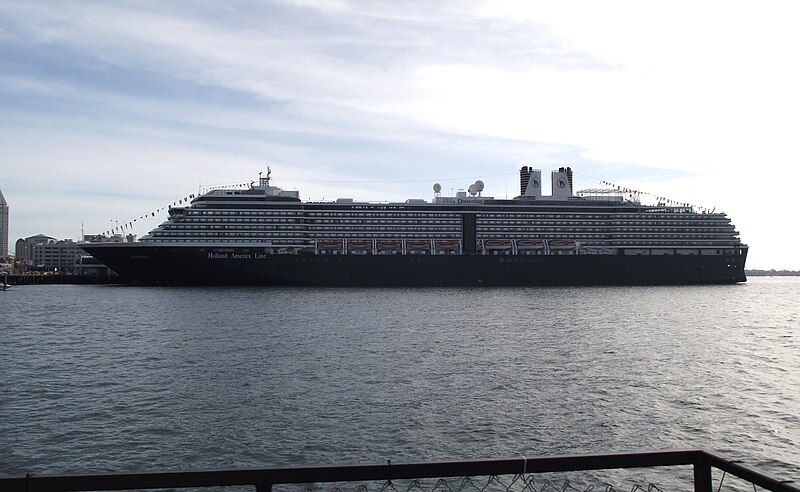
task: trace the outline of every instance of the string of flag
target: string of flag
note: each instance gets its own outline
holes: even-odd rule
[[[703,207],[684,202],[679,202],[665,197],[642,191],[622,186],[603,180],[601,180],[601,183],[623,193],[627,194],[634,198],[637,202],[642,195],[649,196],[655,198],[659,204],[665,204],[670,206],[692,208],[696,209],[701,213],[712,213],[715,211]]]
[[[150,211],[146,213],[117,225],[102,233],[107,236],[119,233],[131,232],[134,225],[137,221],[156,217],[160,213],[170,208],[189,203],[193,199],[198,195],[191,193],[184,197]],[[217,186],[213,186],[206,188],[209,190],[215,189],[238,188],[249,186],[253,183],[246,182],[240,183]]]

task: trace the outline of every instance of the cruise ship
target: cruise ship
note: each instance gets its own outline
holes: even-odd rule
[[[452,196],[442,196],[440,184],[434,184],[432,201],[417,199],[394,203],[361,202],[343,197],[332,202],[302,202],[298,191],[284,190],[271,184],[270,171],[244,189],[215,189],[194,198],[188,206],[170,207],[167,220],[135,243],[85,243],[82,248],[119,274],[125,283],[151,285],[378,286],[526,286],[728,284],[746,281],[745,262],[748,250],[726,214],[697,210],[689,205],[643,205],[639,200],[613,189],[573,191],[573,173],[568,166],[551,172],[551,194],[543,194],[542,171],[526,166],[520,170],[520,195],[510,200],[482,196],[484,185],[480,180]]]

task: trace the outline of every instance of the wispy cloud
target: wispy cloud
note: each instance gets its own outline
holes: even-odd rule
[[[237,182],[270,161],[287,186],[300,185],[304,196],[320,199],[344,195],[365,199],[398,199],[430,193],[426,178],[512,174],[521,163],[547,168],[568,163],[588,176],[619,181],[630,179],[664,195],[687,195],[707,205],[709,194],[726,206],[743,231],[758,230],[764,222],[740,197],[756,196],[752,203],[779,202],[789,195],[748,183],[760,163],[768,162],[783,183],[797,181],[796,118],[800,105],[794,48],[800,41],[784,3],[766,2],[755,11],[746,4],[673,2],[666,4],[568,2],[545,6],[522,1],[397,2],[311,1],[283,2],[15,2],[0,3],[0,136],[3,191],[12,206],[37,207],[26,190],[69,190],[86,196],[86,224],[108,224],[109,207],[91,199],[96,190],[117,189],[122,206],[148,208],[200,182]],[[53,216],[53,231],[33,230],[29,224],[11,219],[16,235],[59,234],[59,223],[75,219]],[[493,193],[506,194],[510,180],[497,181]],[[52,203],[40,202],[41,214],[52,213]],[[381,186],[356,182],[386,180]]]

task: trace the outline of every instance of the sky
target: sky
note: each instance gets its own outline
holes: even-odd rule
[[[10,241],[37,234],[76,239],[149,215],[133,225],[139,237],[166,218],[164,207],[206,187],[248,182],[270,167],[274,185],[299,191],[304,200],[331,200],[341,197],[382,201],[432,197],[434,181],[448,194],[481,179],[485,184],[484,196],[509,197],[519,195],[519,167],[526,165],[548,172],[562,166],[573,167],[576,189],[602,187],[603,181],[727,213],[750,248],[748,268],[800,269],[798,220],[794,197],[800,181],[800,64],[797,2],[679,1],[662,2],[396,1],[297,0],[293,1],[0,1],[0,188],[10,206]]]

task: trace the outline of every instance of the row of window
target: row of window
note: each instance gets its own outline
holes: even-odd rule
[[[265,215],[278,216],[291,216],[304,215],[303,210],[290,211],[269,209],[261,211],[257,210],[235,210],[213,209],[204,209],[202,210],[194,209],[192,210],[186,210],[185,215],[190,216],[206,216],[210,215],[231,216],[261,216]]]
[[[179,232],[167,234],[156,231],[149,236],[156,238],[160,241],[166,241],[170,238],[183,238],[194,237],[201,238],[206,237],[210,238],[221,237],[248,237],[259,238],[259,240],[268,240],[271,238],[280,238],[293,237],[329,239],[333,235],[328,232],[317,232],[305,233],[301,236],[298,236],[297,232],[274,232],[270,233],[248,232]],[[460,235],[443,231],[421,231],[416,233],[403,234],[402,238],[407,239],[460,239]],[[365,237],[364,232],[352,231],[336,233],[335,237],[343,237],[361,239]],[[398,239],[398,234],[389,232],[384,233],[370,233],[369,238],[388,239]]]
[[[610,238],[600,235],[583,235],[572,238],[578,241],[598,246],[609,245],[631,245],[651,243],[662,245],[687,245],[717,244],[721,243],[713,238],[699,238],[686,239],[647,237]],[[352,239],[363,239],[365,235],[355,232],[333,236],[325,233],[309,234],[299,237],[294,233],[264,233],[242,232],[214,233],[200,233],[182,232],[169,236],[175,238],[251,238],[258,241],[268,241],[272,239],[293,238],[297,240],[302,240],[306,238],[327,239],[334,237],[346,237]],[[458,235],[450,234],[433,234],[427,232],[418,234],[410,234],[403,237],[409,239],[458,239]],[[511,236],[503,237],[509,239],[563,239],[564,235],[554,234],[540,234],[517,237]],[[374,234],[369,237],[379,239],[398,239],[397,234]],[[477,240],[497,239],[498,236],[479,234]],[[162,242],[169,240],[156,234]],[[724,243],[729,246],[734,244]]]
[[[638,236],[616,237],[611,237],[603,235],[584,234],[576,236],[571,236],[568,238],[580,242],[587,242],[593,245],[626,244],[634,244],[651,243],[668,245],[683,244],[694,244],[698,243],[709,244],[734,245],[735,241],[709,237],[678,238],[674,237],[644,237]],[[546,240],[553,239],[565,239],[564,235],[555,233],[547,234],[507,235],[502,236],[503,239],[542,239]],[[478,234],[477,240],[493,239],[497,239],[498,235],[486,234]]]
[[[577,228],[573,227],[553,226],[527,227],[515,227],[511,226],[497,227],[486,226],[481,223],[478,227],[479,230],[500,231],[529,231],[533,232],[544,231],[563,231],[571,233],[598,232],[603,232],[608,234],[637,233],[645,233],[664,232],[674,234],[686,234],[709,233],[730,235],[734,235],[734,231],[724,228],[709,228],[711,227],[697,228],[626,228],[596,227],[583,227]]]
[[[286,219],[274,220],[267,224],[260,223],[265,220],[230,219],[226,220],[216,219],[208,222],[214,224],[218,223],[233,224],[238,228],[253,229],[263,229],[266,225],[273,229],[309,229],[328,228],[327,224],[347,224],[351,227],[356,228],[366,226],[373,228],[386,224],[396,225],[409,228],[426,226],[430,228],[453,227],[460,227],[460,221],[406,221],[366,220],[362,222],[347,221],[335,219],[321,220],[317,223],[312,225],[302,223],[298,225],[294,219]],[[731,227],[638,227],[634,228],[603,226],[599,227],[569,227],[564,223],[552,224],[533,222],[537,227],[533,228],[523,222],[510,224],[503,222],[503,227],[491,227],[501,223],[479,222],[477,228],[492,231],[504,231],[512,229],[520,229],[533,231],[546,230],[584,232],[589,231],[594,232],[623,233],[627,229],[634,229],[638,232],[704,233],[734,234],[735,230]],[[230,228],[234,226],[205,225],[201,222],[191,222],[176,221],[164,224],[163,230],[172,230],[193,229],[197,230],[208,229]],[[296,224],[291,226],[283,226],[277,224]]]
[[[729,220],[723,221],[708,221],[698,222],[676,221],[611,221],[604,220],[598,221],[574,220],[553,219],[537,220],[526,218],[520,218],[505,220],[492,220],[481,217],[477,217],[477,223],[512,225],[532,225],[565,224],[580,226],[621,226],[632,227],[655,226],[681,226],[693,228],[705,225],[705,226],[726,227],[733,228]]]
[[[432,225],[449,224],[459,224],[462,222],[457,219],[440,219],[432,220],[408,219],[404,218],[398,219],[310,219],[297,218],[289,219],[270,218],[266,219],[238,218],[197,218],[189,220],[182,218],[176,218],[170,223],[179,224],[193,224],[214,223],[218,222],[227,223],[277,224],[282,223],[313,224],[338,223],[365,224],[428,224]]]
[[[446,211],[408,211],[404,210],[390,211],[382,211],[376,210],[364,212],[344,210],[316,211],[298,208],[289,210],[285,209],[276,209],[271,206],[264,209],[245,209],[241,210],[218,208],[201,208],[184,209],[182,213],[186,215],[216,215],[233,216],[300,215],[312,217],[348,216],[355,217],[411,217],[415,218],[428,217],[460,217],[463,213]],[[611,218],[623,218],[627,220],[646,220],[653,221],[654,213],[634,214],[601,214],[576,212],[564,213],[520,210],[516,212],[468,212],[476,213],[481,217],[496,219],[538,218],[545,219],[549,218],[564,219],[586,219],[607,220]],[[678,220],[683,222],[702,220],[729,220],[726,216],[719,214],[673,214],[657,213],[664,220]]]
[[[537,213],[518,212],[520,213],[479,213],[476,218],[481,222],[508,224],[521,221],[531,224],[538,224],[547,223],[541,221],[568,220],[577,224],[588,225],[599,222],[617,225],[628,223],[632,223],[644,225],[677,225],[694,226],[698,221],[730,223],[730,219],[723,216],[698,214],[664,217],[665,220],[653,220],[653,214],[607,215],[585,214]],[[299,218],[307,217],[324,218],[338,217],[351,219],[355,218],[390,219],[412,219],[429,218],[437,221],[447,219],[460,220],[461,214],[440,212],[434,213],[404,212],[373,212],[369,213],[344,211],[340,212],[312,212],[300,210],[255,210],[193,209],[184,211],[184,216],[201,217],[225,217],[228,221],[232,217],[285,217],[289,216]],[[612,217],[617,220],[607,222]]]
[[[447,216],[439,215],[427,215],[423,217],[411,217],[415,214],[406,214],[387,217],[383,216],[371,216],[367,218],[354,217],[355,214],[336,214],[339,218],[332,218],[332,214],[326,214],[324,218],[309,219],[300,214],[293,214],[293,218],[280,217],[256,218],[247,217],[243,218],[221,217],[222,213],[215,216],[186,218],[179,216],[173,218],[173,222],[237,222],[270,223],[295,222],[302,223],[324,223],[333,222],[356,223],[412,223],[421,221],[433,223],[461,223],[461,218],[451,214]],[[730,220],[706,221],[699,223],[695,221],[653,221],[615,220],[611,221],[603,220],[596,221],[578,220],[565,221],[556,217],[545,217],[538,220],[529,216],[498,220],[489,218],[483,215],[477,217],[477,224],[528,225],[548,225],[554,223],[582,226],[622,226],[629,227],[656,226],[681,226],[694,228],[702,225],[718,227],[733,228]]]
[[[369,235],[373,233],[391,231],[399,233],[420,231],[441,232],[443,231],[457,233],[461,233],[461,228],[454,226],[443,227],[407,226],[357,227],[359,226],[329,226],[309,228],[299,228],[291,226],[275,226],[267,230],[261,227],[244,225],[229,226],[196,226],[174,227],[153,231],[152,234],[156,235],[165,236],[183,233],[189,231],[201,233],[204,231],[256,231],[267,234],[279,231],[294,231],[300,233],[327,233],[331,231],[350,231],[363,232]]]

